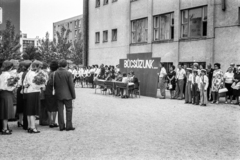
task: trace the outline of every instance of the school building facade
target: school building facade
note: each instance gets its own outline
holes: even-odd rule
[[[162,62],[164,62],[166,67],[174,64],[175,66],[180,62],[190,65],[193,61],[198,62],[204,65],[217,62],[222,64],[222,68],[226,70],[230,63],[240,64],[240,0],[234,0],[229,1],[225,0],[137,0],[126,1],[114,0],[90,0],[88,4],[88,25],[89,29],[88,38],[88,65],[97,64],[115,65],[119,63],[119,59],[123,59],[127,58],[127,54],[148,53],[152,53],[152,57],[160,57]]]

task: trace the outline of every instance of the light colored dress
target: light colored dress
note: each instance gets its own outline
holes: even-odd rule
[[[224,76],[223,71],[219,69],[220,70],[216,70],[213,72],[212,87],[212,92],[218,92],[220,88],[221,88],[223,84]]]

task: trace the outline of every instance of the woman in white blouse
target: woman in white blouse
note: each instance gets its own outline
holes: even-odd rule
[[[23,84],[25,88],[24,91],[25,96],[26,94],[26,105],[25,103],[27,117],[29,129],[28,130],[29,133],[39,133],[41,132],[37,130],[35,124],[35,116],[39,114],[40,95],[41,87],[44,87],[42,86],[36,85],[33,81],[34,78],[38,73],[41,67],[41,62],[37,61],[34,61],[32,64],[31,69],[26,75],[25,80],[24,78]]]
[[[231,86],[232,86],[234,77],[233,69],[231,66],[224,75],[224,80],[225,86],[228,90],[228,92],[226,94],[226,99],[225,101],[226,105],[228,102],[228,98],[230,98],[230,103],[232,103],[233,94],[233,90]]]
[[[8,119],[12,118],[14,117],[10,117],[11,113],[13,110],[13,91],[15,88],[15,86],[8,86],[8,80],[11,76],[10,72],[13,65],[13,63],[9,61],[4,61],[2,65],[2,73],[0,76],[0,91],[1,89],[0,98],[0,120],[3,120],[3,125],[2,134],[4,135],[8,135],[12,134],[12,131],[8,129]]]

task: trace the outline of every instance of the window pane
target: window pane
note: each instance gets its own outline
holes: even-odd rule
[[[188,10],[184,10],[182,13],[182,24],[188,23]]]
[[[202,17],[202,8],[197,8],[199,9],[193,9],[189,11],[189,15],[190,21],[189,19],[190,27],[190,37],[198,37],[202,35],[201,33]]]
[[[204,12],[203,16],[203,20],[206,21],[207,19],[207,13],[208,15],[207,7],[204,7],[203,10],[203,14]]]
[[[133,43],[142,42],[146,42],[148,37],[147,36],[148,28],[147,30],[148,26],[147,19],[139,19],[141,20],[136,20],[132,22],[132,41]]]
[[[160,18],[160,38],[161,40],[170,39],[170,28],[171,18],[170,14],[165,14],[167,15],[162,15]]]
[[[182,37],[188,37],[188,24],[184,24],[183,26],[182,24]]]
[[[154,17],[154,28],[158,28],[159,26],[159,17]]]

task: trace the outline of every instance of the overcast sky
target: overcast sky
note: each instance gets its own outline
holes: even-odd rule
[[[29,39],[30,38],[36,38],[34,37],[38,36],[41,38],[45,37],[46,32],[50,32],[50,37],[52,40],[52,36],[53,28],[52,30],[53,23],[62,20],[73,17],[79,15],[83,14],[83,0],[21,0],[21,29],[22,33],[27,33]]]

